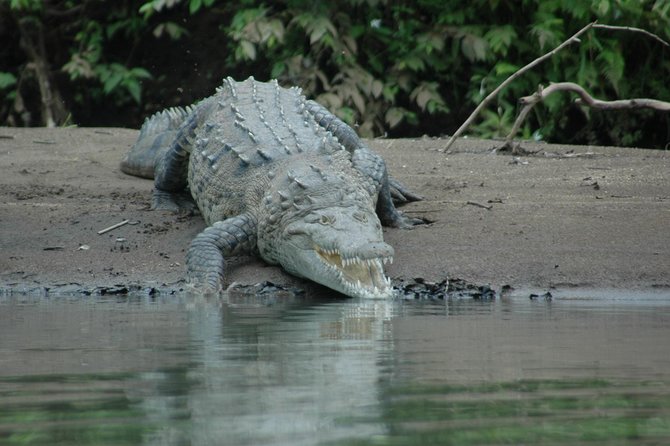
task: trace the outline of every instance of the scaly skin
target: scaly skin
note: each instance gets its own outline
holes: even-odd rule
[[[255,253],[269,263],[279,264],[289,273],[315,281],[349,296],[372,298],[391,296],[392,289],[382,266],[393,259],[393,248],[383,241],[381,225],[408,228],[423,221],[405,216],[396,210],[393,200],[412,201],[420,198],[388,178],[384,161],[365,146],[352,129],[315,102],[305,100],[298,88],[280,88],[276,82],[262,83],[249,79],[240,83],[228,78],[216,94],[187,109],[172,109],[159,113],[145,122],[137,142],[121,165],[123,171],[133,175],[154,177],[155,188],[152,206],[157,209],[180,209],[192,207],[186,191],[190,192],[209,227],[194,239],[187,255],[188,278],[196,289],[204,293],[217,293],[224,287],[224,257],[245,253]]]

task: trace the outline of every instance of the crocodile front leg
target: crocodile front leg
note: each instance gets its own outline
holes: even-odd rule
[[[386,170],[384,162],[377,154],[367,147],[352,128],[317,102],[311,100],[306,102],[307,110],[313,117],[317,124],[334,135],[352,156],[359,154],[359,162],[354,162],[354,167],[377,182],[376,187],[380,188],[381,177],[386,174]],[[422,197],[412,192],[400,182],[388,176],[389,192],[393,201],[399,204],[422,200]],[[370,164],[366,161],[369,155],[372,158]],[[380,171],[380,166],[383,168],[384,172]]]
[[[195,287],[198,292],[205,294],[220,292],[223,288],[225,257],[233,255],[251,253],[256,247],[257,235],[257,222],[254,216],[247,213],[216,222],[195,237],[191,244],[186,257],[186,261],[188,273],[188,281]]]

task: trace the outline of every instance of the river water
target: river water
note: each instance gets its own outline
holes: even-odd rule
[[[54,297],[0,296],[0,444],[295,445],[522,444],[670,444],[670,298],[669,294],[571,290],[550,300],[521,293],[493,300],[451,299],[437,301],[282,298],[260,301],[252,298],[206,299],[183,296]]]

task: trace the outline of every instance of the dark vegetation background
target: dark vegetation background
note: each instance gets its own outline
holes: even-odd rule
[[[14,126],[66,125],[139,127],[147,116],[168,106],[189,104],[212,94],[225,75],[241,80],[251,75],[260,80],[278,78],[283,85],[297,85],[367,136],[387,135],[391,137],[452,134],[486,94],[514,71],[544,53],[593,20],[603,24],[640,27],[670,41],[670,0],[411,0],[277,0],[271,1],[249,0],[0,0],[0,124]],[[573,45],[510,85],[469,131],[480,137],[498,137],[507,134],[517,113],[517,98],[533,93],[539,84],[563,81],[578,82],[600,100],[648,97],[670,101],[670,50],[654,40],[633,32],[590,30],[579,45]],[[570,94],[555,95],[534,110],[523,131],[522,137],[565,143],[666,147],[670,138],[670,114],[656,111],[593,111],[573,105]]]

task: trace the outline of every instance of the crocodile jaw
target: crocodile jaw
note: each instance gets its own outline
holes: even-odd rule
[[[325,277],[334,278],[337,283],[324,283],[331,280],[320,280],[313,278],[314,280],[352,297],[375,298],[389,298],[392,294],[391,280],[384,275],[383,264],[392,263],[394,257],[388,256],[364,259],[355,255],[344,255],[337,249],[330,249],[314,246],[314,250],[322,268],[326,271]]]
[[[345,205],[339,204],[330,206],[313,206],[305,211],[284,215],[277,231],[261,231],[257,243],[261,257],[270,263],[280,264],[286,271],[296,276],[309,279],[343,294],[353,297],[372,298],[387,298],[392,296],[393,290],[389,279],[385,276],[383,265],[391,261],[394,253],[393,247],[384,242],[380,222],[374,210],[351,204]]]

